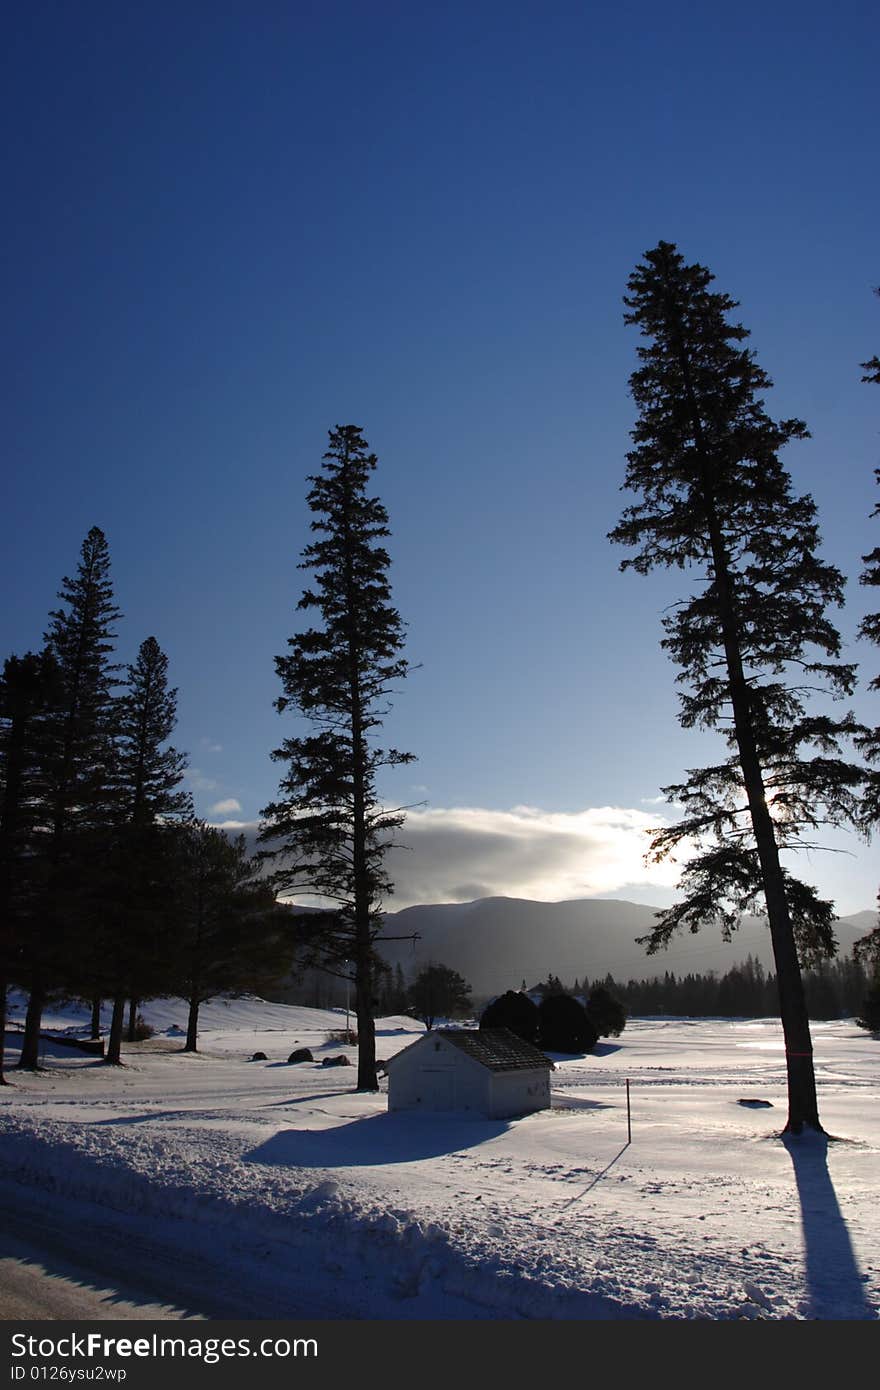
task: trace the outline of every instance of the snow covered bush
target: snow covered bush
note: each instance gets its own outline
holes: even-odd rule
[[[587,1016],[599,1036],[619,1036],[625,1027],[627,1016],[625,1007],[603,986],[595,986],[590,992],[586,1007]]]

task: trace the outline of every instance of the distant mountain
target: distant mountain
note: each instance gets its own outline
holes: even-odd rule
[[[609,973],[619,980],[652,978],[665,972],[722,974],[752,955],[770,971],[774,968],[768,927],[757,918],[747,918],[727,944],[715,928],[677,936],[667,949],[649,957],[635,939],[650,932],[657,908],[620,900],[588,899],[547,903],[509,898],[488,898],[462,904],[418,905],[385,915],[385,930],[389,937],[417,934],[418,940],[380,942],[381,953],[391,966],[400,963],[408,980],[428,961],[440,962],[464,975],[477,999],[538,982],[552,972],[566,984],[586,976],[593,980]],[[876,925],[876,912],[866,910],[836,922],[839,955],[848,955],[854,942]]]

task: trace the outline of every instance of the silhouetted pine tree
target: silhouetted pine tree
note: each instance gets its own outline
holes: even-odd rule
[[[736,301],[710,290],[711,272],[699,265],[687,265],[673,244],[661,242],[629,278],[626,320],[650,340],[629,383],[640,412],[624,485],[641,499],[625,510],[610,539],[640,549],[621,565],[646,575],[659,565],[698,569],[705,578],[699,590],[664,620],[664,646],[682,669],[681,724],[722,730],[732,751],[726,760],[689,773],[686,783],[663,790],[686,810],[682,822],[655,835],[651,853],[661,860],[687,839],[699,847],[682,874],[685,899],[660,915],[647,947],[656,951],[680,928],[719,922],[725,936],[764,899],[773,943],[788,1066],[788,1131],[820,1127],[810,1037],[799,962],[834,953],[833,906],[780,865],[780,850],[805,845],[804,832],[855,818],[863,772],[841,758],[839,739],[858,730],[852,716],[836,720],[807,711],[813,688],[823,684],[838,698],[852,691],[855,671],[837,660],[841,641],[825,610],[842,601],[843,576],[819,560],[816,509],[810,496],[796,497],[778,456],[785,443],[808,435],[801,420],[771,421],[758,394],[772,384],[743,344],[748,330],[726,320]]]
[[[173,929],[173,946],[169,950],[169,969],[175,984],[173,992],[188,1001],[189,1009],[185,1051],[196,1051],[200,1004],[222,992],[256,990],[277,979],[288,970],[293,953],[291,930],[295,915],[277,906],[270,885],[259,876],[259,863],[248,856],[243,835],[231,841],[222,830],[195,819],[166,828],[164,838],[173,851],[173,893],[167,906]]]
[[[407,674],[408,664],[402,654],[404,625],[391,603],[388,552],[378,543],[389,535],[387,511],[378,499],[366,494],[376,462],[358,427],[347,425],[331,431],[322,474],[310,477],[308,504],[315,517],[310,526],[320,537],[304,549],[301,567],[315,572],[315,588],[306,588],[297,609],[317,612],[321,624],[289,639],[290,654],[275,658],[284,693],[275,703],[280,713],[291,708],[313,725],[312,734],[288,738],[271,756],[289,766],[277,800],[263,810],[262,842],[284,842],[267,853],[282,856],[273,881],[281,891],[306,891],[339,904],[334,928],[323,937],[320,956],[327,967],[346,973],[353,962],[358,1036],[358,1090],[376,1090],[375,1041],[375,942],[380,933],[382,901],[393,889],[382,863],[394,831],[402,822],[403,814],[383,809],[375,787],[378,769],[410,762],[413,755],[375,746],[392,687]]]
[[[874,967],[856,1019],[858,1025],[875,1033],[880,1033],[880,959],[875,959]]]
[[[22,959],[32,935],[38,932],[45,893],[48,790],[45,777],[51,712],[58,697],[57,667],[52,657],[45,652],[6,659],[0,679],[0,1040],[5,1036],[7,984],[23,980]],[[0,1054],[0,1084],[4,1084],[3,1059]]]
[[[167,945],[162,938],[165,902],[170,893],[171,858],[163,829],[171,819],[193,814],[190,795],[180,789],[187,758],[168,744],[176,723],[177,690],[168,686],[168,659],[152,635],[141,644],[136,661],[128,666],[126,686],[116,704],[115,816],[106,836],[105,872],[107,880],[116,880],[112,912],[104,915],[106,929],[99,940],[105,991],[114,1001],[106,1061],[119,1064],[125,1001],[132,990],[141,998],[160,987]]]
[[[863,824],[868,831],[880,823],[880,726],[876,726],[858,741],[862,752],[872,765],[863,808]],[[860,577],[860,584],[871,587],[880,586],[880,547],[876,547],[862,558],[865,568]],[[856,951],[860,957],[874,961],[880,968],[880,924],[856,944]],[[859,626],[859,635],[880,646],[880,611],[866,615]],[[880,358],[875,357],[861,364],[865,372],[861,380],[880,385]],[[870,683],[868,689],[880,691],[880,676],[876,676]],[[880,516],[880,503],[871,512],[872,517]],[[875,469],[875,479],[880,484],[880,469]]]
[[[114,776],[113,693],[118,667],[110,662],[119,611],[113,600],[108,547],[102,530],[93,526],[83,543],[76,576],[63,579],[59,596],[66,606],[49,614],[52,621],[44,640],[57,667],[58,688],[45,767],[48,878],[40,929],[31,933],[27,984],[30,994],[20,1066],[36,1068],[41,1017],[50,974],[54,984],[65,971],[65,954],[70,957],[76,925],[72,910],[71,876],[82,866],[81,838],[112,821]]]

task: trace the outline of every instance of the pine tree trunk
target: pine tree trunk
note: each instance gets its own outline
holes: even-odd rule
[[[785,1043],[789,1109],[785,1132],[800,1133],[805,1125],[821,1133],[809,1024],[800,968],[773,823],[767,804],[763,779],[752,726],[747,682],[744,674],[729,596],[725,558],[720,552],[714,559],[715,577],[721,596],[721,616],[737,745],[761,872],[776,972],[781,1021]]]
[[[198,1024],[200,1003],[198,989],[190,996],[189,1005],[186,1042],[183,1051],[197,1053]]]
[[[101,1009],[102,1001],[100,997],[94,997],[91,1003],[91,1015],[90,1036],[92,1040],[98,1040],[101,1035]]]
[[[821,1133],[809,1025],[800,968],[773,823],[766,801],[764,782],[753,726],[748,685],[743,668],[739,629],[730,580],[728,555],[715,504],[712,469],[686,351],[680,342],[677,350],[691,418],[700,467],[702,499],[711,548],[714,583],[716,587],[737,746],[760,865],[777,977],[781,1021],[785,1042],[789,1108],[785,1132],[800,1133],[805,1125]]]
[[[356,701],[353,725],[356,767],[353,779],[354,801],[353,857],[355,910],[354,937],[356,1009],[358,1028],[358,1067],[357,1090],[373,1092],[379,1089],[376,1067],[375,1030],[373,992],[373,952],[371,926],[371,896],[366,863],[366,825],[362,767],[359,762],[362,738],[358,705]]]
[[[363,968],[359,960],[356,964],[356,1007],[358,1042],[358,1068],[357,1091],[375,1091],[379,1089],[376,1067],[375,1027],[371,959],[371,947],[368,940],[366,959]]]
[[[140,1001],[136,998],[132,998],[129,1005],[129,1010],[127,1040],[133,1043],[136,1039],[136,1030],[138,1010]]]
[[[810,1029],[799,962],[785,890],[785,885],[772,818],[767,805],[763,777],[753,728],[748,687],[742,663],[738,628],[732,599],[726,550],[711,500],[707,500],[714,580],[719,594],[719,607],[737,747],[761,871],[778,986],[780,1013],[785,1043],[789,1109],[785,1132],[800,1133],[805,1125],[824,1133],[819,1118]]]
[[[107,1052],[105,1060],[107,1064],[116,1065],[121,1065],[121,1047],[124,1024],[126,999],[123,995],[114,997]]]
[[[379,1089],[376,1067],[375,1030],[373,992],[373,953],[371,923],[372,894],[367,858],[366,783],[365,773],[366,761],[357,644],[353,635],[349,634],[349,685],[353,758],[352,777],[353,803],[352,846],[354,899],[354,941],[356,1008],[358,1027],[358,1067],[357,1090],[373,1092]],[[349,594],[349,612],[354,610],[353,582],[349,560],[347,564],[347,586]]]
[[[39,1048],[42,1014],[46,996],[45,986],[40,973],[35,970],[32,977],[21,1053],[18,1065],[19,1069],[37,1070],[39,1063]]]

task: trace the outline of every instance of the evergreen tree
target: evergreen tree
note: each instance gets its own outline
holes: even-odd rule
[[[586,1006],[586,1014],[598,1036],[619,1036],[626,1026],[626,1011],[622,1003],[606,987],[597,985],[591,990]]]
[[[865,829],[870,830],[880,822],[880,726],[876,726],[858,740],[861,751],[872,766],[864,802],[862,822]],[[862,558],[865,568],[860,576],[860,584],[871,587],[880,586],[880,547],[876,547]],[[880,924],[857,944],[857,954],[880,962]],[[880,646],[880,611],[865,615],[859,626],[859,635]],[[861,364],[865,372],[861,380],[880,385],[880,359],[876,356]],[[880,690],[880,676],[876,676],[867,687],[874,691]],[[880,516],[880,503],[871,512],[872,517]],[[875,469],[875,480],[880,484],[880,469]]]
[[[567,992],[558,976],[550,972],[545,982],[538,985],[537,988],[541,993],[543,998],[555,995],[563,995]]]
[[[409,990],[409,1008],[414,1016],[422,1020],[428,1030],[432,1029],[437,1017],[454,1018],[468,1015],[471,1009],[470,986],[459,973],[441,964],[429,964],[421,969]]]
[[[525,1041],[537,1043],[539,1031],[539,1009],[525,993],[509,990],[488,1004],[479,1021],[479,1029],[507,1028]]]
[[[867,990],[862,1000],[860,1012],[856,1019],[857,1025],[880,1035],[880,960],[876,960],[872,975],[869,980]]]
[[[550,993],[543,998],[538,1008],[540,1046],[546,1050],[567,1053],[590,1052],[598,1040],[598,1030],[579,1001],[563,993]]]
[[[836,1019],[841,1016],[841,1009],[834,975],[826,961],[821,961],[806,973],[804,981],[808,1014],[811,1019],[823,1020]]]
[[[160,827],[171,819],[192,814],[191,798],[179,788],[186,768],[186,757],[168,744],[176,722],[177,691],[168,687],[168,659],[152,635],[141,644],[136,661],[128,666],[126,686],[116,704],[115,817],[107,838],[104,871],[108,881],[116,878],[115,913],[103,914],[107,929],[98,940],[105,989],[114,1001],[106,1061],[117,1065],[120,1060],[125,1001],[132,989],[141,997],[161,980],[163,903],[171,888],[166,878],[172,862]],[[131,1013],[136,1022],[136,1006]]]
[[[177,690],[168,688],[168,659],[152,635],[141,644],[136,661],[127,667],[127,685],[117,705],[117,778],[122,800],[123,823],[130,825],[153,825],[158,820],[190,814],[190,796],[180,788],[186,767],[186,756],[167,744],[176,725]]]
[[[310,477],[309,507],[315,516],[310,528],[320,537],[305,548],[301,567],[315,572],[315,587],[305,589],[297,609],[317,612],[322,626],[301,632],[288,640],[289,654],[275,659],[284,692],[275,704],[280,713],[291,708],[312,724],[313,733],[286,739],[272,757],[289,765],[280,785],[280,799],[263,810],[262,842],[276,842],[268,854],[284,856],[273,880],[280,891],[305,891],[338,903],[334,926],[321,940],[321,956],[326,966],[346,975],[353,961],[359,1051],[357,1089],[376,1090],[375,1041],[375,942],[381,931],[381,906],[393,887],[382,864],[392,833],[402,822],[403,814],[382,808],[375,783],[380,768],[410,762],[413,755],[375,746],[391,687],[406,675],[409,663],[402,657],[403,625],[391,602],[388,552],[378,543],[389,535],[387,509],[366,491],[376,463],[358,427],[347,425],[331,431],[322,474]]]
[[[243,835],[231,841],[221,830],[194,819],[164,828],[164,837],[172,849],[174,893],[168,907],[174,944],[169,966],[175,992],[188,1002],[189,1010],[185,1051],[197,1052],[199,1005],[223,992],[255,991],[280,978],[289,967],[293,952],[290,928],[295,916],[276,904],[270,885],[259,875],[259,862],[248,857]]]
[[[113,817],[113,691],[118,667],[111,663],[115,624],[120,615],[113,598],[108,547],[101,529],[92,527],[82,545],[80,563],[74,578],[64,577],[59,595],[66,606],[50,613],[51,623],[45,637],[47,648],[57,667],[57,698],[53,712],[51,738],[45,761],[45,778],[48,878],[40,929],[31,933],[27,982],[30,994],[20,1066],[36,1068],[41,1017],[50,975],[60,976],[72,953],[71,874],[83,857],[78,846],[82,836],[105,826]]]
[[[57,669],[51,656],[45,652],[6,659],[0,678],[0,1040],[5,1036],[7,984],[22,978],[21,959],[31,935],[37,931],[45,885],[47,788],[45,778],[49,718],[58,694]],[[4,1084],[2,1051],[0,1047],[0,1084]]]
[[[771,421],[758,394],[772,384],[743,343],[748,331],[725,317],[737,304],[726,295],[710,292],[711,272],[699,265],[687,265],[673,244],[661,242],[629,278],[626,322],[637,326],[651,344],[639,348],[640,368],[631,377],[631,391],[640,411],[624,485],[642,499],[626,508],[610,539],[640,549],[621,565],[646,575],[660,565],[701,570],[703,586],[664,620],[666,648],[682,669],[681,724],[724,731],[731,753],[714,766],[688,772],[688,782],[663,790],[686,811],[680,823],[655,835],[651,853],[659,861],[685,840],[696,842],[697,851],[682,873],[683,900],[661,915],[647,943],[650,952],[665,944],[677,929],[718,922],[726,936],[763,899],[771,932],[786,1045],[789,1106],[787,1130],[821,1129],[800,963],[834,954],[833,906],[782,866],[779,851],[803,847],[807,835],[823,823],[841,824],[855,817],[863,774],[841,757],[839,739],[858,730],[851,716],[836,720],[807,710],[817,684],[840,698],[854,686],[854,668],[839,663],[839,634],[826,616],[827,606],[842,602],[843,576],[818,558],[817,512],[810,496],[796,497],[778,456],[785,443],[808,435],[801,420]]]

